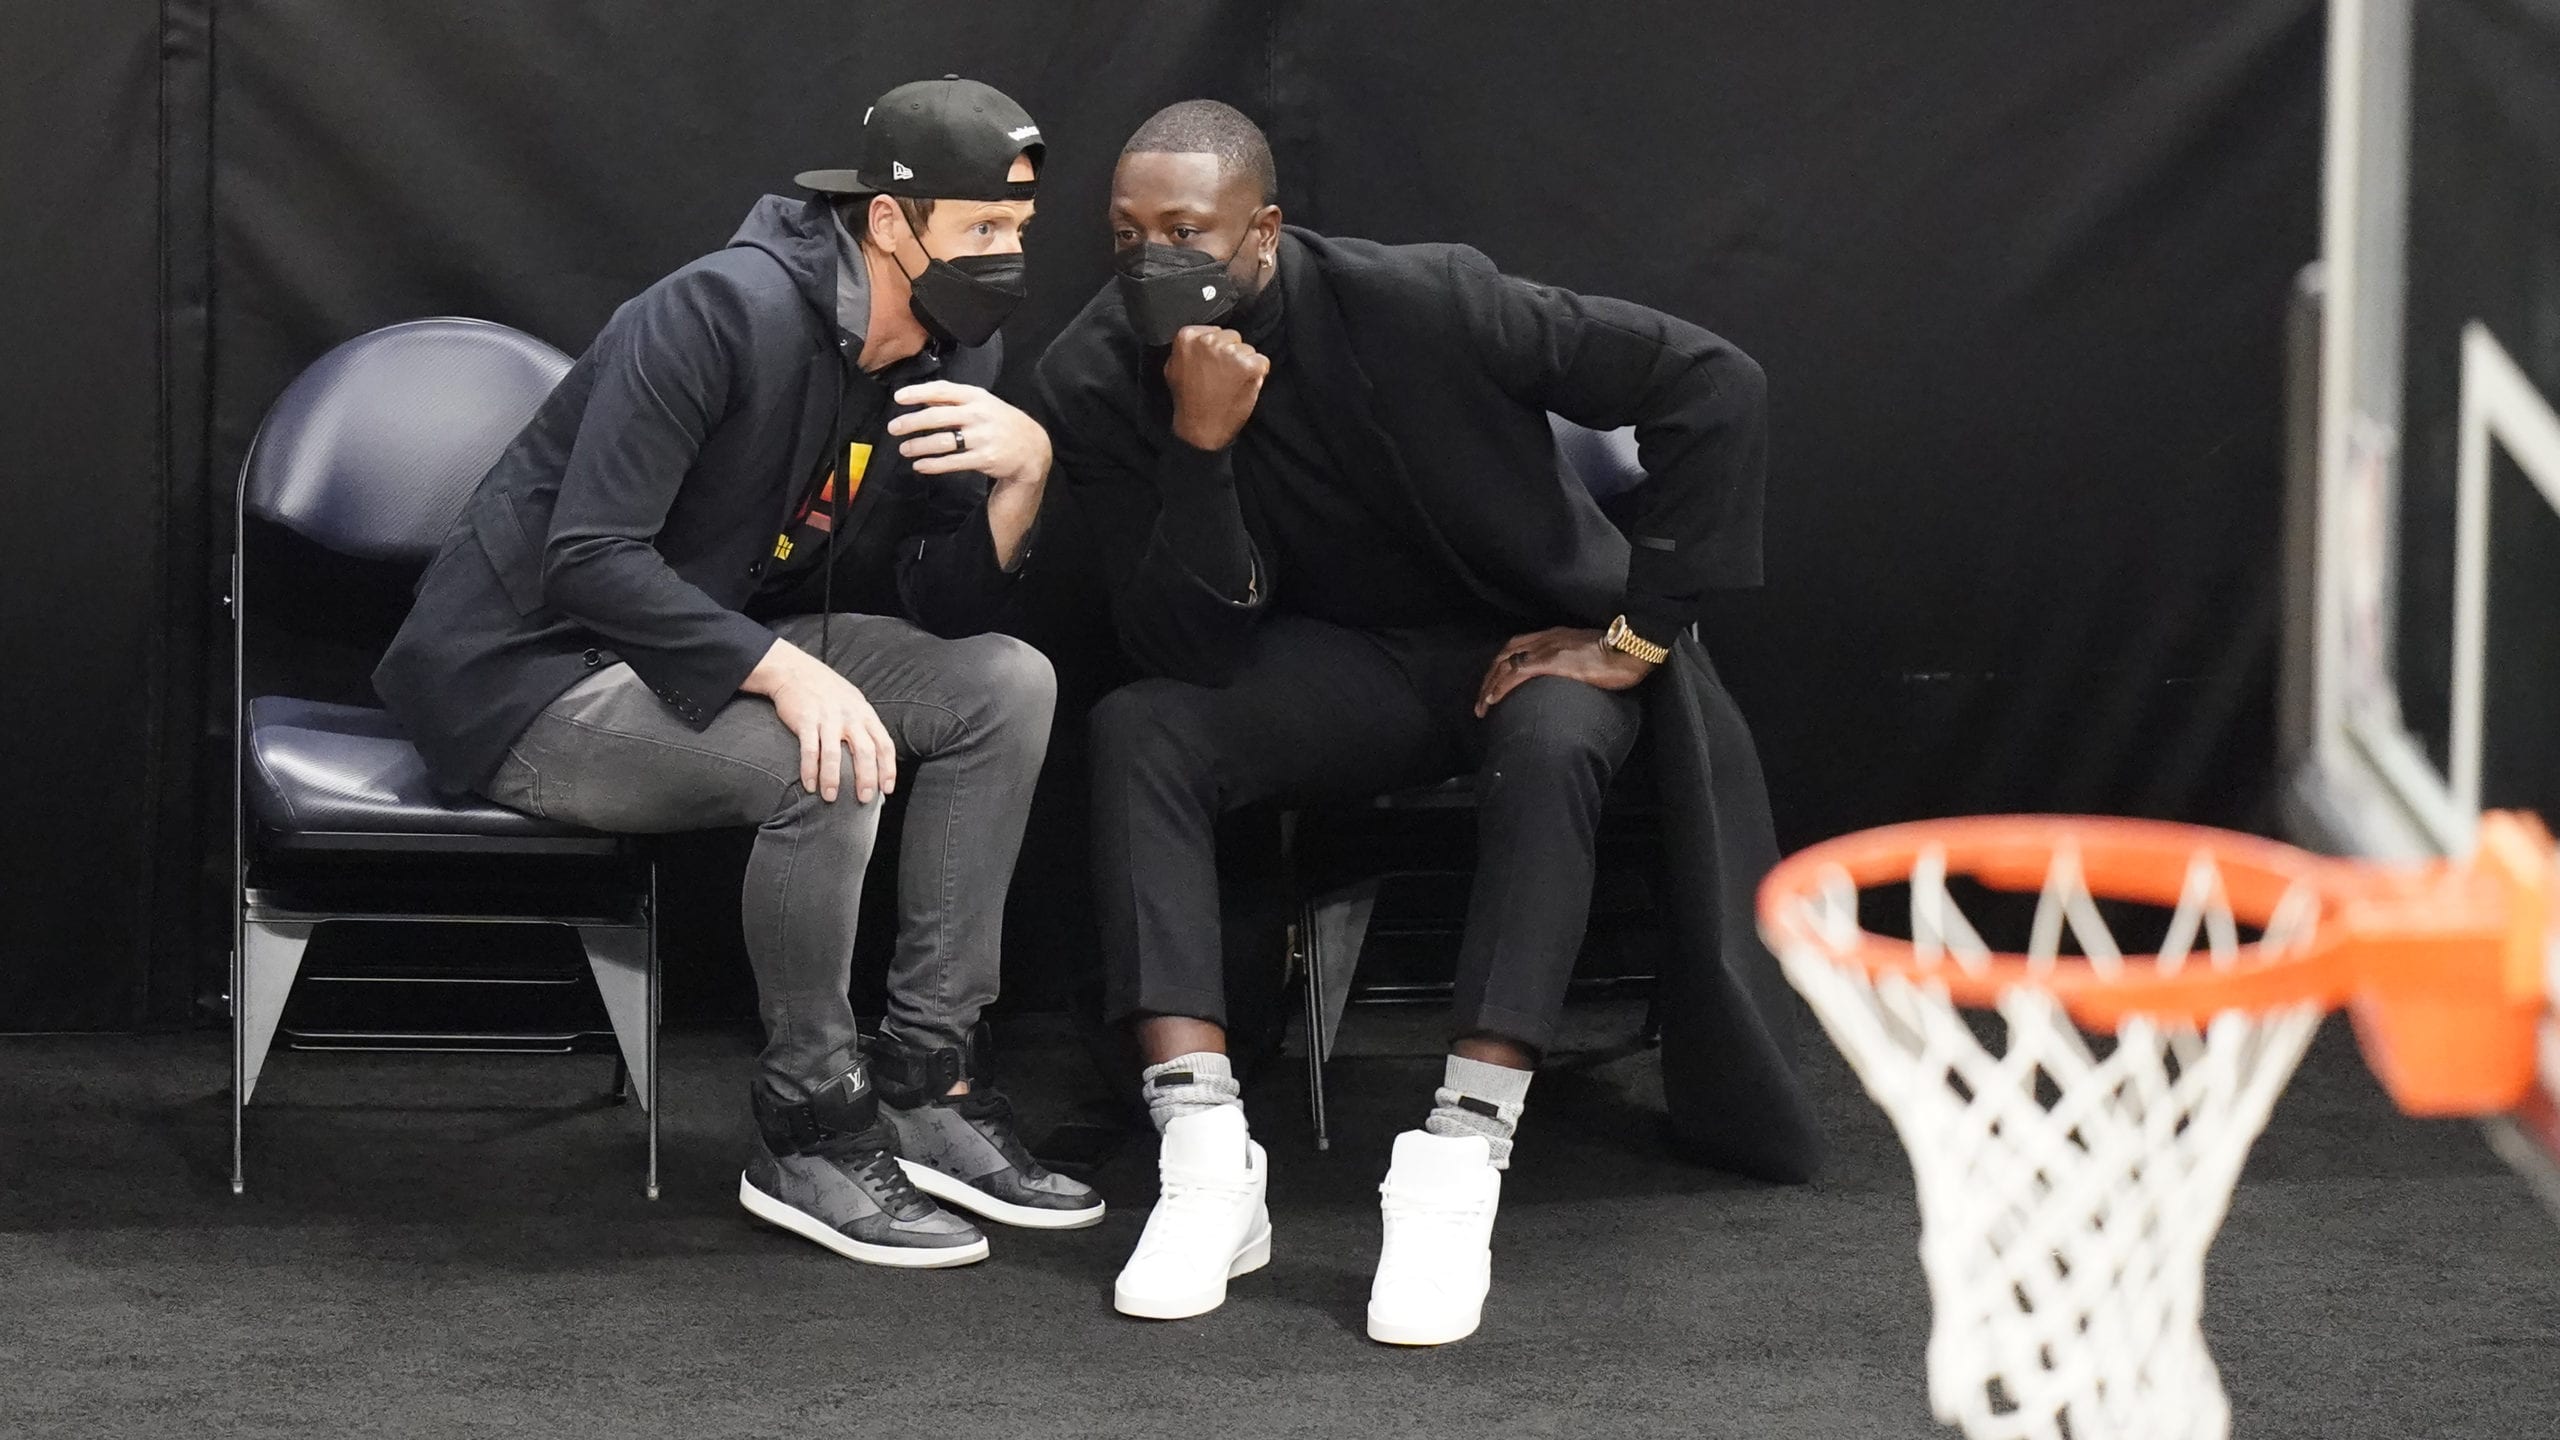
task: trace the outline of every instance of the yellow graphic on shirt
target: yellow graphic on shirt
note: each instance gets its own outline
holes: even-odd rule
[[[858,441],[849,443],[845,473],[849,478],[844,501],[848,507],[858,493],[864,480],[872,453],[872,445]]]
[[[810,503],[793,521],[794,528],[806,528],[823,534],[833,531],[835,516],[847,510],[861,489],[873,451],[872,445],[858,441],[849,443],[845,465],[830,476]],[[792,532],[786,531],[777,537],[773,559],[788,560],[796,547]],[[844,478],[843,493],[838,496],[839,478]]]

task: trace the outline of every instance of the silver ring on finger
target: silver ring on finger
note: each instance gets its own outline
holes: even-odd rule
[[[950,432],[954,443],[950,453],[962,453],[968,448],[964,429],[956,427]]]

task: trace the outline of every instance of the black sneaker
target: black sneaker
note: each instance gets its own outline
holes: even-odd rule
[[[885,1119],[894,1132],[906,1177],[925,1193],[989,1220],[1026,1228],[1077,1229],[1099,1223],[1105,1216],[1104,1200],[1082,1183],[1049,1171],[1033,1158],[1021,1141],[1009,1101],[991,1084],[984,1062],[984,1026],[968,1048],[921,1050],[884,1039],[871,1043]],[[946,1092],[963,1077],[971,1081],[970,1093],[952,1097]]]
[[[984,1235],[967,1221],[944,1210],[910,1184],[897,1159],[895,1135],[880,1117],[878,1101],[859,1065],[797,1105],[780,1098],[760,1079],[750,1087],[759,1143],[741,1178],[739,1201],[752,1216],[859,1262],[903,1268],[944,1268],[982,1261],[990,1251]]]

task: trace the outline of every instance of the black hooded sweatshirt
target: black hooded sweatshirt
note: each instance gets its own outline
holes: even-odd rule
[[[778,539],[852,439],[875,445],[868,473],[834,537],[835,609],[898,615],[945,637],[977,633],[995,622],[1014,579],[996,560],[982,475],[917,476],[885,434],[889,388],[935,377],[985,386],[1001,367],[1001,343],[912,359],[875,378],[857,369],[858,346],[836,321],[838,246],[828,203],[766,196],[727,246],[680,269],[621,306],[481,483],[419,584],[412,612],[374,674],[375,686],[447,791],[475,790],[495,769],[510,742],[559,694],[594,669],[625,660],[677,716],[699,730],[731,699],[776,638],[758,616],[778,613],[767,580]]]

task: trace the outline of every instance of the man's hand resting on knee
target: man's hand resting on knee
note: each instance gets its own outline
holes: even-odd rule
[[[852,752],[854,793],[866,805],[878,795],[894,791],[896,780],[896,746],[870,704],[856,687],[822,661],[784,640],[777,639],[743,684],[743,691],[769,698],[779,719],[799,741],[802,786],[832,803],[838,798],[845,752]]]
[[[1536,676],[1552,675],[1579,680],[1609,692],[1629,689],[1654,672],[1656,665],[1607,646],[1600,630],[1562,627],[1516,636],[1497,653],[1480,687],[1475,714],[1480,719],[1523,682]]]

